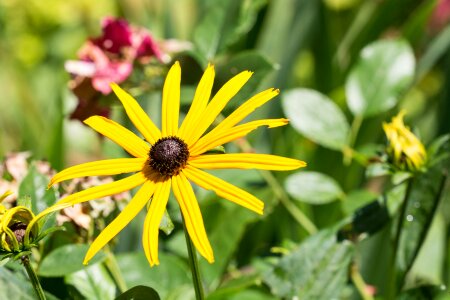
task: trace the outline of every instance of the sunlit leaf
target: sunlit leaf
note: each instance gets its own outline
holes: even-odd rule
[[[293,299],[291,298],[306,299],[339,299],[339,295],[347,284],[349,267],[354,251],[353,244],[347,241],[339,242],[337,240],[335,230],[324,230],[306,240],[295,250],[280,259],[273,268],[264,275],[263,279],[269,286],[273,294],[279,297]]]
[[[366,117],[375,115],[388,110],[397,104],[401,93],[405,91],[412,81],[414,76],[415,60],[413,52],[411,48],[405,40],[382,40],[373,43],[367,46],[361,51],[359,59],[347,78],[346,85],[347,102],[351,112],[355,115],[361,115]]]
[[[95,264],[90,266],[76,272],[69,274],[65,276],[65,281],[66,283],[74,286],[85,298],[90,300],[109,299],[113,299],[115,295],[116,289],[115,285],[113,280],[108,272],[102,264]]]
[[[39,267],[39,275],[46,277],[57,277],[66,275],[83,269],[86,267],[82,263],[90,245],[86,244],[70,244],[57,248],[44,257]],[[89,263],[91,265],[95,264],[106,258],[103,252],[99,252]]]
[[[180,289],[184,289],[186,286],[191,287],[192,283],[190,276],[190,272],[187,263],[175,256],[166,254],[160,250],[159,254],[160,266],[153,268],[151,268],[143,252],[133,252],[118,254],[116,258],[125,281],[128,287],[142,285],[155,287],[162,299],[169,299],[171,294],[176,294]]]
[[[292,126],[300,133],[315,142],[325,147],[337,150],[341,150],[346,144],[348,135],[349,127],[348,123],[343,113],[337,105],[330,99],[326,96],[314,90],[304,89],[299,88],[288,91],[283,94],[282,104],[284,112],[289,119]]]
[[[303,171],[290,175],[286,180],[285,187],[290,196],[297,200],[308,203],[315,204],[323,204],[331,202],[342,197],[344,193],[338,183],[332,178],[322,173],[310,171]]]

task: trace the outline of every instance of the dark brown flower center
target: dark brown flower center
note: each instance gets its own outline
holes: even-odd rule
[[[189,157],[189,152],[187,144],[182,140],[177,137],[171,136],[159,139],[150,149],[149,156],[149,165],[155,170],[164,176],[170,176],[177,175],[182,168],[186,166],[187,161]]]

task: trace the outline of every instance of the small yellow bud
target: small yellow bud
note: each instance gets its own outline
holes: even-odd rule
[[[409,128],[404,125],[403,118],[405,114],[405,111],[401,110],[397,116],[393,117],[391,123],[383,123],[383,128],[388,140],[388,145],[386,151],[393,165],[402,170],[409,171],[417,171],[425,164],[427,156],[424,146],[418,138],[411,132]]]

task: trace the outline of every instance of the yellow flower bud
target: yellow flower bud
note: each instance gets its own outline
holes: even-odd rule
[[[387,153],[392,164],[401,170],[410,171],[417,171],[425,164],[427,156],[424,146],[418,138],[411,132],[409,128],[404,125],[403,118],[406,112],[402,110],[397,116],[393,117],[391,123],[383,123],[383,128],[388,140]]]
[[[24,239],[27,228],[29,224],[35,217],[32,211],[28,208],[24,206],[18,206],[8,209],[0,204],[0,252],[4,252],[15,253],[28,250],[31,248],[30,243],[24,243]],[[37,223],[34,223],[33,228],[30,229],[30,237],[37,237],[39,229]],[[12,193],[7,192],[0,196],[0,202]]]

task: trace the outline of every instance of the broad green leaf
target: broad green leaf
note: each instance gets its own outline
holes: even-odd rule
[[[337,242],[336,232],[331,229],[321,231],[305,240],[299,247],[281,258],[274,267],[263,275],[263,280],[270,288],[272,293],[281,298],[315,299],[320,300],[337,299],[346,285],[348,278],[349,265],[352,259],[354,251],[353,244],[347,241]]]
[[[274,65],[267,58],[257,51],[246,51],[235,55],[229,60],[222,64],[217,64],[216,76],[215,81],[215,86],[220,87],[224,85],[229,80],[240,72],[247,70],[254,72],[251,78],[231,101],[229,105],[237,106],[250,97],[259,92],[258,87],[266,76],[274,69]]]
[[[66,284],[73,285],[86,299],[91,300],[113,299],[115,295],[116,289],[115,285],[113,280],[108,272],[102,264],[95,264],[73,273],[69,274],[65,276],[65,280]],[[63,261],[61,264],[65,264]]]
[[[31,300],[35,299],[35,295],[32,287],[30,283],[25,280],[27,279],[22,276],[18,276],[13,272],[7,269],[2,267],[0,270],[0,299],[10,299],[27,300]]]
[[[86,244],[70,244],[57,248],[44,257],[39,267],[39,275],[46,277],[57,277],[66,275],[87,268],[82,263],[90,245]],[[106,258],[103,252],[99,252],[89,263],[89,265],[95,264]]]
[[[267,0],[248,0],[244,1],[232,0],[230,1],[211,1],[209,6],[202,20],[195,30],[193,39],[198,51],[202,54],[200,55],[210,61],[220,52],[237,41],[250,30],[254,23],[258,12]]]
[[[302,171],[291,175],[286,179],[285,188],[290,196],[297,200],[312,204],[323,204],[331,202],[343,197],[343,191],[337,182],[332,178],[322,173],[310,171]]]
[[[313,141],[325,147],[336,150],[340,150],[346,145],[349,128],[348,123],[343,113],[337,105],[330,99],[326,96],[314,90],[304,89],[298,89],[291,90],[283,94],[282,104],[284,112],[290,120],[291,124],[297,131]]]
[[[365,47],[361,52],[358,61],[352,69],[347,79],[346,84],[347,103],[351,111],[354,115],[360,115],[366,117],[372,116],[381,113],[390,109],[396,105],[399,99],[400,94],[411,84],[414,76],[415,60],[413,52],[411,48],[407,42],[402,40],[382,40],[373,43]]]
[[[427,74],[441,57],[447,53],[450,46],[450,23],[440,32],[438,36],[433,39],[429,44],[429,46],[424,54],[418,62],[416,80],[419,81]]]
[[[377,195],[375,193],[365,189],[357,189],[359,190],[354,190],[348,193],[342,203],[342,207],[344,211],[346,214],[350,214],[354,212],[359,208],[373,201],[373,199],[377,198]]]
[[[420,174],[412,179],[410,192],[407,201],[404,216],[400,221],[402,224],[402,228],[399,247],[397,253],[398,266],[401,272],[401,278],[403,278],[412,266],[426,237],[435,214],[442,195],[447,177],[443,173],[445,168],[447,173],[449,168],[441,164],[437,164],[425,173]]]
[[[157,292],[152,288],[146,286],[140,285],[132,288],[128,290],[122,294],[118,296],[115,300],[160,300],[160,298]]]
[[[428,284],[439,285],[443,284],[443,275],[445,262],[446,236],[446,223],[442,214],[437,213],[430,226],[430,228],[425,240],[411,269],[406,278],[405,289],[409,289],[414,287],[418,287],[426,283]]]
[[[54,188],[47,189],[47,185],[49,182],[49,178],[42,174],[38,172],[37,168],[33,163],[26,176],[22,181],[19,187],[19,198],[26,197],[31,197],[31,208],[34,214],[36,214],[43,210],[52,205],[56,202],[56,196]]]
[[[176,294],[178,290],[183,289],[187,287],[191,288],[192,284],[189,268],[186,262],[172,255],[165,254],[162,250],[159,253],[160,266],[151,268],[143,252],[138,252],[119,254],[116,257],[119,266],[126,283],[128,287],[132,286],[143,285],[155,287],[162,299],[169,299],[171,295]]]

